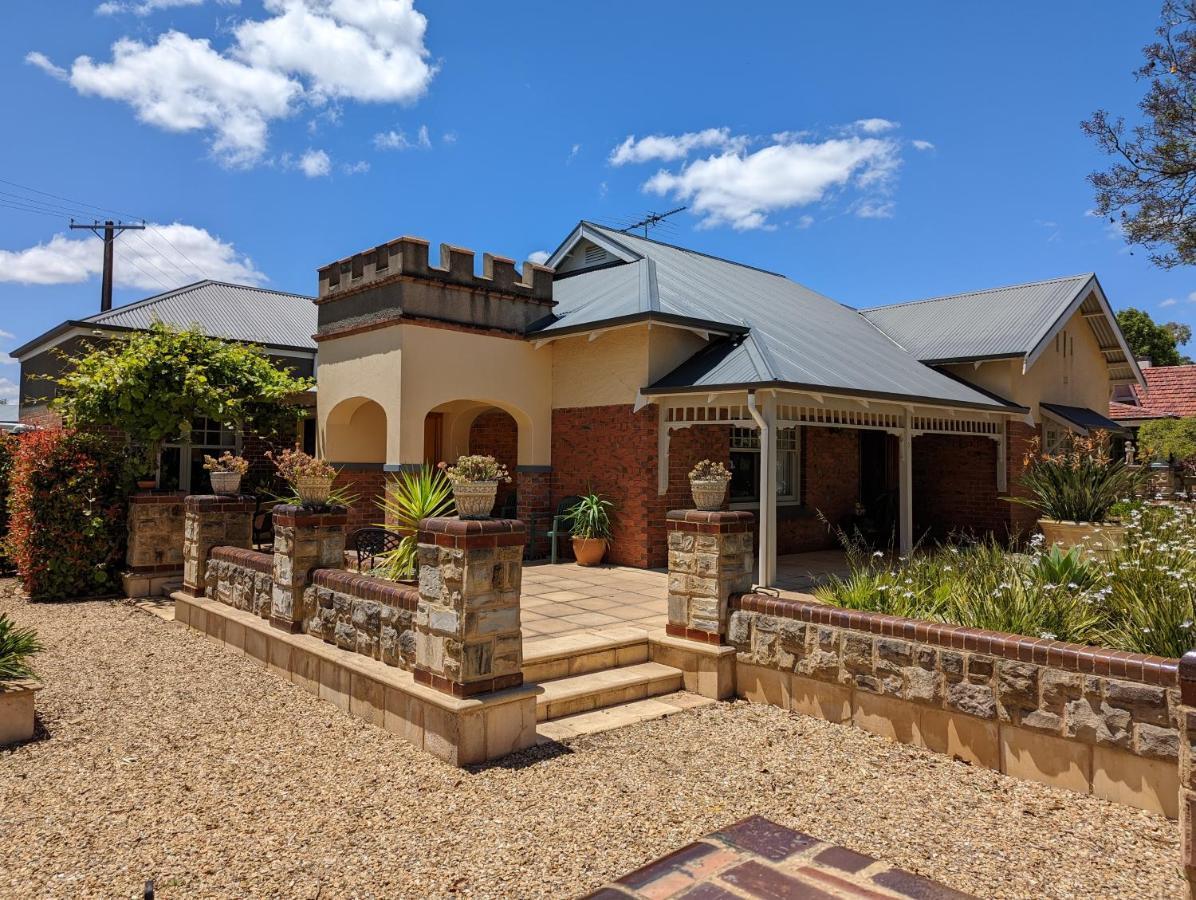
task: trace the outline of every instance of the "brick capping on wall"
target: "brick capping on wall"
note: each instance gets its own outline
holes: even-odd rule
[[[1179,660],[958,626],[842,608],[816,602],[782,599],[760,594],[747,593],[731,597],[731,609],[797,620],[807,623],[863,631],[883,636],[932,644],[951,649],[986,654],[1013,661],[1166,687],[1183,687]],[[1189,688],[1196,703],[1196,662],[1195,658],[1190,669],[1193,681]]]
[[[273,523],[292,527],[297,526],[327,526],[346,525],[348,521],[348,510],[344,507],[330,507],[326,510],[318,510],[289,505],[280,505],[273,508]]]
[[[418,539],[420,543],[453,548],[470,548],[523,546],[526,540],[524,523],[515,519],[462,519],[454,517],[425,518],[421,523]]]
[[[226,562],[264,574],[273,574],[273,554],[254,550],[225,546],[219,546],[212,549],[209,559]]]
[[[253,512],[256,508],[256,498],[251,495],[189,495],[184,498],[184,507],[187,512],[240,512],[244,511]]]
[[[134,505],[153,504],[174,504],[181,503],[186,496],[186,492],[180,491],[174,491],[170,492],[141,492],[130,495],[129,502]]]
[[[417,589],[403,584],[345,570],[331,569],[316,569],[312,575],[312,582],[318,587],[322,587],[365,600],[373,601],[398,608],[414,611],[418,607],[419,593]]]
[[[666,516],[669,530],[709,534],[719,534],[742,533],[754,529],[755,515],[749,511],[735,510],[705,511],[693,509],[670,510]]]

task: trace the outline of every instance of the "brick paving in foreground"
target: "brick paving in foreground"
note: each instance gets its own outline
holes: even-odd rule
[[[589,895],[585,900],[668,900],[747,900],[832,900],[839,898],[915,898],[919,900],[967,900],[970,896],[857,852],[825,842],[754,815],[688,845],[629,874]]]

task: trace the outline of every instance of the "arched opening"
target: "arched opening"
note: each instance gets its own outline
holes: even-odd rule
[[[323,448],[323,457],[335,463],[385,463],[387,446],[387,427],[385,411],[379,404],[366,398],[358,397],[342,401],[331,410],[326,420]]]
[[[451,462],[462,454],[490,455],[507,468],[512,477],[511,483],[500,484],[496,502],[496,514],[514,516],[517,504],[515,476],[519,459],[520,425],[512,414],[494,405],[475,401],[454,401],[436,407],[425,416],[423,461],[433,465],[441,461]]]

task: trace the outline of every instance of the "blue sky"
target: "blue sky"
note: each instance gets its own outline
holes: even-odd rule
[[[864,306],[1095,270],[1113,303],[1196,325],[1196,276],[1188,269],[1160,272],[1089,211],[1093,198],[1084,176],[1105,162],[1078,126],[1098,106],[1133,116],[1143,88],[1131,75],[1159,17],[1152,2],[952,3],[482,3],[382,0],[67,0],[53,5],[13,0],[0,30],[1,179],[0,192],[0,352],[58,323],[97,311],[99,249],[66,230],[68,214],[103,207],[148,220],[155,229],[119,239],[117,304],[207,275],[314,294],[318,265],[406,233],[517,258],[553,249],[580,217],[625,223],[649,211],[689,204],[657,237],[775,270],[850,305]],[[0,355],[0,394],[11,393],[17,367]]]

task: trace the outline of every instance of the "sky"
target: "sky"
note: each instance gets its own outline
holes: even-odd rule
[[[455,3],[444,0],[95,0],[9,0],[0,32],[0,116],[7,126],[0,147],[0,397],[15,397],[18,367],[7,352],[66,319],[98,312],[101,251],[96,239],[67,225],[93,216],[149,223],[117,240],[115,303],[120,305],[206,276],[314,295],[320,265],[406,234],[493,254],[539,261],[582,219],[623,226],[651,213],[687,206],[651,236],[775,271],[853,307],[867,306],[1095,271],[1115,308],[1142,307],[1158,319],[1196,324],[1196,273],[1187,267],[1162,272],[1092,210],[1088,173],[1108,163],[1079,126],[1098,107],[1135,119],[1144,87],[1132,75],[1159,19],[1153,2],[858,3],[554,2]]]

